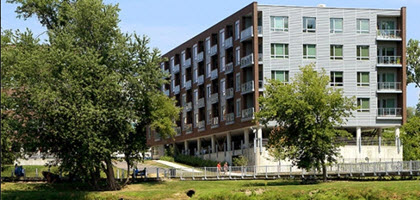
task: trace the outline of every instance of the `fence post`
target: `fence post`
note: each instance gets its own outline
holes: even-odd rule
[[[337,164],[337,176],[340,177],[340,164]]]
[[[256,170],[257,166],[255,164],[254,167],[254,173],[253,178],[256,179]]]
[[[291,179],[292,177],[292,166],[290,166],[290,172],[289,173]]]
[[[303,179],[304,177],[304,169],[302,167],[302,170],[301,175]]]
[[[268,166],[266,164],[265,169],[265,178],[268,179]]]
[[[157,170],[157,179],[158,181],[160,177],[159,176],[159,168],[155,169]]]
[[[231,174],[231,166],[229,166],[229,179],[232,179]]]
[[[242,165],[241,168],[241,179],[244,179],[244,169]]]
[[[194,168],[192,168],[192,180],[195,180],[194,173]]]
[[[279,179],[280,177],[281,165],[280,163],[277,167],[278,177]]]
[[[217,175],[216,173],[217,177],[217,180],[219,180],[219,176],[220,172],[218,168],[216,168]]]
[[[36,167],[36,177],[38,177],[38,169]]]
[[[412,159],[411,161],[410,159],[409,164],[410,175],[412,175]]]
[[[206,175],[207,170],[205,166],[204,169],[204,180],[207,180],[207,173]]]
[[[401,170],[402,166],[403,166],[401,161],[399,161],[398,164],[399,168],[398,166],[398,175],[400,175]]]
[[[385,175],[388,175],[388,169],[387,171],[388,162],[385,162]]]
[[[364,172],[364,168],[362,167],[364,167],[364,163],[362,162],[360,163],[362,172],[362,176],[365,176]]]
[[[180,180],[183,180],[183,176],[182,178],[183,174],[183,170],[181,168]]]
[[[350,163],[349,165],[350,167],[349,171],[350,169],[350,177],[352,177],[352,165],[354,165]]]

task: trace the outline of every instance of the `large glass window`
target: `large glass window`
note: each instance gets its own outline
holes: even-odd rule
[[[343,86],[343,72],[333,71],[332,73],[331,71],[330,81],[330,85],[333,86]]]
[[[271,73],[271,78],[277,80],[281,82],[289,82],[289,72],[287,71],[283,71],[273,70]]]
[[[369,86],[369,72],[357,72],[357,86]]]
[[[369,60],[369,46],[363,46],[359,45],[358,47],[357,45],[357,60]]]
[[[330,32],[333,33],[342,33],[343,31],[343,19],[341,18],[331,18],[330,21]]]
[[[315,32],[316,30],[316,18],[314,17],[303,17],[303,32]]]
[[[288,44],[271,44],[271,58],[288,58],[289,54],[288,49]]]
[[[358,110],[356,111],[361,112],[369,112],[370,105],[369,104],[369,98],[357,98],[357,102]]]
[[[330,48],[330,59],[335,60],[342,60],[343,58],[343,45],[331,45]]]
[[[316,45],[310,44],[304,44],[303,47],[303,58],[310,59],[315,59],[316,57]]]
[[[369,19],[357,19],[357,33],[369,33]]]
[[[280,16],[271,16],[271,31],[288,31],[288,17]]]
[[[240,53],[240,48],[238,47],[237,46],[235,54],[236,60],[236,64],[237,66],[240,65],[241,60]]]

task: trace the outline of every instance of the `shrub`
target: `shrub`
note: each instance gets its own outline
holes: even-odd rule
[[[238,156],[238,157],[233,158],[233,165],[236,166],[247,166],[248,162],[248,159],[246,157],[242,156]]]
[[[174,162],[174,158],[170,156],[162,156],[158,159],[171,162]]]
[[[179,154],[180,155],[175,156],[175,161],[181,163],[195,167],[216,167],[218,163],[217,161],[201,159],[202,158],[192,156]]]

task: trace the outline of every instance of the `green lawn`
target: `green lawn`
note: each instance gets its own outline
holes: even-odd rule
[[[194,189],[197,192],[193,199],[420,199],[420,181],[416,180],[412,181],[364,181],[359,182],[355,181],[348,182],[342,181],[323,183],[308,185],[301,185],[298,181],[275,180],[264,181],[260,180],[216,181],[182,181],[175,180],[158,183],[143,183],[130,185],[121,191],[99,192],[82,191],[82,186],[63,184],[50,185],[42,183],[2,183],[1,188],[2,192],[1,195],[2,199],[58,199],[62,200],[69,199],[164,199],[184,199],[188,198],[185,193],[190,189]]]

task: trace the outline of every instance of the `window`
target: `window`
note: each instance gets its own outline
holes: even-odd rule
[[[207,66],[207,77],[210,77],[211,75],[211,63],[208,63]]]
[[[220,60],[220,72],[224,72],[225,70],[225,64],[226,60],[225,62],[225,56],[223,56]]]
[[[198,79],[198,70],[196,67],[193,72],[193,77],[194,81],[192,82],[197,83]]]
[[[211,94],[211,84],[208,84],[207,87],[207,98],[209,98],[210,100]]]
[[[271,17],[271,31],[288,31],[288,17],[272,16]]]
[[[356,111],[361,112],[369,112],[370,105],[369,104],[369,98],[357,98],[357,102],[358,110]]]
[[[310,59],[315,59],[316,57],[316,45],[306,44],[304,44],[303,47],[303,58]]]
[[[236,104],[236,117],[241,117],[241,99],[237,99]]]
[[[330,33],[342,33],[343,31],[343,19],[341,18],[331,18],[330,21]]]
[[[331,45],[330,48],[330,59],[335,60],[342,60],[343,58],[343,45]]]
[[[287,71],[272,71],[271,74],[271,78],[277,80],[281,82],[289,82],[289,72]]]
[[[226,92],[225,83],[226,83],[224,78],[223,80],[222,78],[220,86],[221,96],[226,96]]]
[[[303,32],[315,32],[316,30],[316,18],[312,17],[303,17]]]
[[[205,49],[206,47],[206,51],[209,55],[211,46],[210,40],[210,37],[209,37],[207,38],[206,39],[206,45]]]
[[[369,19],[357,19],[357,33],[363,33],[361,34],[369,33]]]
[[[271,44],[271,58],[288,58],[289,53],[288,50],[288,44],[277,44],[273,43],[275,44]]]
[[[236,66],[240,65],[241,58],[240,57],[240,48],[238,48],[240,47],[236,48],[236,55],[235,53],[236,61]]]
[[[198,91],[199,90],[195,89],[193,95],[195,105],[196,104],[198,103]]]
[[[357,86],[369,86],[369,72],[357,72]]]
[[[220,114],[221,112],[221,117],[220,117],[222,122],[223,121],[225,120],[226,110],[226,106],[224,105],[222,107],[221,105],[221,110]]]
[[[240,91],[240,73],[238,73],[237,72],[235,81],[236,85],[236,92]]]
[[[239,28],[240,23],[239,25],[239,20],[235,22],[235,40],[238,40],[240,36],[240,26]]]
[[[193,53],[194,59],[197,59],[198,52],[197,45],[196,43],[193,47]]]
[[[343,86],[343,72],[331,72],[330,83],[331,86]]]
[[[225,33],[223,28],[219,33],[220,42],[220,46],[221,50],[223,46],[224,49],[225,37]]]
[[[369,46],[357,46],[357,60],[369,60]]]

